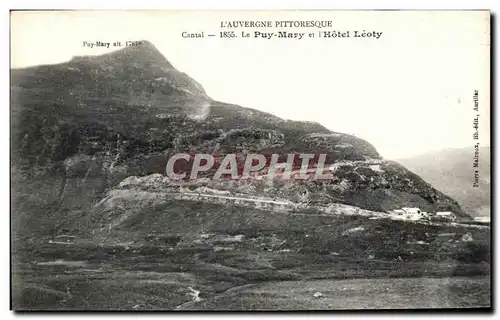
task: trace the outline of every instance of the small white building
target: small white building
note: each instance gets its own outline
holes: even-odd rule
[[[410,207],[403,207],[402,210],[407,214],[420,214],[421,212],[422,211],[418,208]]]
[[[476,217],[475,216],[474,221],[479,222],[489,223],[490,221],[490,217],[486,217],[482,216],[484,217]]]
[[[439,218],[440,218],[453,221],[456,220],[456,216],[452,213],[454,212],[446,211],[444,212],[436,212],[436,217]]]
[[[396,215],[397,219],[415,221],[420,220],[424,218],[428,218],[428,213],[424,212],[422,212],[419,208],[409,207],[403,207],[402,209],[398,209],[391,211]]]

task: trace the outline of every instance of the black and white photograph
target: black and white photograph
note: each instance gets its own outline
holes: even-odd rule
[[[15,311],[304,311],[492,309],[490,104],[491,13],[487,10],[406,11],[304,10],[119,10],[27,11],[10,11],[10,242],[11,309]]]

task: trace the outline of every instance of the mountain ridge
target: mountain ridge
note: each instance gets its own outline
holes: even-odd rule
[[[200,84],[175,68],[167,68],[170,64],[150,42],[143,48],[123,49],[103,55],[73,60],[66,63],[11,70],[11,134],[13,170],[20,179],[31,179],[33,185],[23,190],[18,189],[15,200],[20,204],[18,208],[31,221],[38,205],[33,199],[45,204],[64,221],[69,211],[88,210],[103,196],[104,192],[129,176],[142,176],[154,173],[164,174],[166,159],[175,152],[200,152],[240,153],[251,152],[286,154],[295,152],[327,154],[327,165],[337,164],[332,182],[294,182],[287,188],[277,185],[271,188],[270,193],[292,198],[301,190],[308,190],[313,202],[326,202],[336,199],[370,210],[385,211],[407,206],[418,206],[427,211],[450,210],[465,218],[469,217],[455,201],[440,192],[398,163],[384,160],[370,143],[354,136],[331,131],[318,123],[285,120],[266,112],[216,101],[207,96]],[[49,189],[43,199],[37,198],[39,185]]]

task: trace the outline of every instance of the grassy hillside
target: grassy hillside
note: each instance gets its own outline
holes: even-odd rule
[[[263,309],[352,308],[359,304],[369,305],[370,292],[386,292],[387,277],[404,286],[415,286],[414,282],[404,284],[408,277],[435,277],[437,281],[457,282],[447,277],[468,277],[468,284],[454,286],[455,293],[445,292],[453,288],[442,287],[443,299],[463,294],[482,283],[482,290],[469,305],[488,305],[487,278],[490,272],[489,228],[474,228],[463,226],[436,226],[389,220],[373,220],[366,217],[269,212],[249,208],[172,200],[167,202],[150,199],[124,201],[110,200],[114,205],[67,223],[59,230],[77,237],[72,245],[50,243],[48,238],[33,237],[15,248],[13,282],[15,307],[47,310],[118,309],[134,310],[209,309]],[[311,295],[320,290],[329,300],[336,294],[320,283],[328,283],[333,289],[339,285],[350,287],[350,282],[337,283],[333,280],[377,278],[368,288],[356,291],[346,303],[323,306]],[[291,291],[276,298],[271,286],[287,286]],[[411,302],[397,301],[387,297],[388,306],[411,307]],[[200,291],[201,303],[193,302],[189,287]],[[409,291],[392,288],[397,294],[405,296]],[[453,306],[466,306],[463,296]],[[430,307],[427,302],[420,300],[420,307]],[[432,288],[419,282],[427,290]],[[112,229],[106,226],[114,221]]]

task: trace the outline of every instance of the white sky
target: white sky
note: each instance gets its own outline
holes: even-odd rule
[[[116,49],[84,48],[81,42],[141,40],[150,40],[177,69],[186,73],[203,85],[208,94],[214,99],[266,111],[287,119],[317,121],[331,130],[353,134],[370,141],[385,158],[400,158],[438,149],[473,145],[473,91],[478,88],[480,99],[480,141],[483,146],[489,145],[489,50],[489,13],[468,11],[428,12],[347,11],[217,12],[128,12],[18,12],[11,15],[11,66],[16,67],[55,63],[69,60],[72,56],[102,54]],[[272,39],[222,39],[216,38],[182,39],[181,31],[194,32],[219,33],[220,20],[332,20],[335,30],[383,31],[381,39]],[[316,30],[290,28],[284,31],[309,33]],[[258,30],[265,32],[277,30]]]

